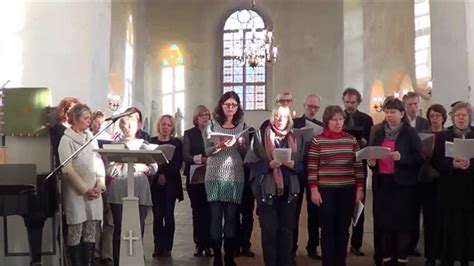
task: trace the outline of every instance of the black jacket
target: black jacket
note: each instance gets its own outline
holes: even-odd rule
[[[189,185],[190,165],[195,164],[193,158],[195,155],[199,155],[206,157],[205,149],[205,145],[202,136],[201,130],[197,127],[192,127],[194,128],[189,129],[184,132],[183,151],[183,157],[185,164],[184,174],[186,177],[186,185]]]
[[[404,123],[401,128],[398,136],[395,142],[395,151],[399,152],[401,156],[399,161],[395,161],[394,180],[399,184],[409,186],[417,184],[418,174],[420,167],[423,162],[423,159],[421,153],[421,141],[414,128],[409,125]],[[385,126],[380,126],[374,133],[370,146],[381,146],[382,143],[385,137]],[[376,179],[378,175],[378,163],[372,169]]]
[[[370,137],[371,129],[373,125],[373,119],[368,114],[361,112],[357,110],[353,115],[354,123],[355,124],[354,128],[350,128],[348,125],[349,121],[348,114],[346,111],[346,118],[344,122],[344,128],[346,132],[354,136],[359,141],[362,137],[363,138],[368,142]],[[363,148],[362,146],[359,148]]]
[[[158,171],[154,178],[152,182],[151,187],[152,192],[158,192],[165,193],[167,198],[174,199],[183,200],[183,193],[181,177],[180,170],[182,165],[183,159],[182,144],[181,140],[175,138],[171,138],[168,142],[160,141],[157,137],[153,137],[150,142],[155,144],[162,145],[167,144],[172,145],[176,147],[174,152],[173,157],[168,164],[164,164],[159,166]],[[163,174],[166,178],[166,182],[163,187],[157,183],[157,179],[160,174]]]
[[[456,137],[453,130],[447,130],[436,135],[435,145],[431,162],[432,166],[439,172],[438,185],[438,195],[441,205],[447,208],[453,208],[465,210],[474,210],[474,159],[470,159],[470,166],[467,170],[458,169],[453,167],[453,158],[447,157],[445,155],[445,142],[448,141],[452,142]],[[469,139],[474,139],[474,132],[473,130],[465,137]]]
[[[430,128],[430,126],[428,120],[422,117],[418,116],[416,118],[415,131],[418,133],[422,132]]]
[[[261,200],[271,205],[273,201],[272,198],[276,195],[275,184],[273,178],[273,172],[269,166],[269,159],[266,154],[265,149],[265,129],[260,129],[254,134],[251,146],[251,150],[258,159],[258,162],[246,163],[250,170],[250,181],[252,184],[252,190],[254,195],[257,200]],[[297,175],[303,172],[302,154],[300,151],[304,148],[304,143],[302,137],[296,137],[297,148],[297,152],[292,154],[292,159],[295,163],[294,170],[289,169],[285,166],[281,166],[283,176],[288,182],[285,184],[287,192],[288,202],[292,201],[301,192],[299,182]]]

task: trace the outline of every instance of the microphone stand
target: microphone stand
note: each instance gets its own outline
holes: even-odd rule
[[[110,121],[110,123],[96,134],[89,140],[80,147],[72,154],[67,158],[58,166],[50,173],[44,178],[43,183],[56,174],[58,175],[56,180],[58,191],[58,201],[59,223],[59,244],[60,248],[59,253],[60,251],[59,265],[61,266],[65,265],[64,262],[64,244],[63,227],[62,212],[63,214],[62,207],[63,207],[62,200],[62,168],[66,165],[78,154],[89,144],[93,141],[102,133],[106,130],[120,118],[117,118]]]

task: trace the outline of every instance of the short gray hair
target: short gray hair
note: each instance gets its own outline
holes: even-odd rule
[[[74,122],[78,121],[82,114],[87,111],[87,112],[92,113],[91,109],[85,104],[77,103],[79,104],[75,104],[68,112],[67,115],[68,117],[67,122],[72,125],[74,124]]]

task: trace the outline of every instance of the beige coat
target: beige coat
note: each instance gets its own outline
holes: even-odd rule
[[[79,224],[89,220],[102,220],[103,214],[103,209],[102,198],[91,200],[84,194],[91,188],[98,187],[105,188],[105,171],[103,163],[98,153],[92,151],[98,148],[97,141],[94,140],[69,163],[63,169],[63,181],[62,185],[63,191],[63,205],[66,217],[67,224]],[[69,127],[61,138],[58,150],[59,156],[61,163],[64,161],[82,145],[92,138],[91,132],[87,131],[81,134],[76,132]]]

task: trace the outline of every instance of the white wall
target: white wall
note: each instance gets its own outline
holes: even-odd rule
[[[344,88],[351,87],[356,88],[361,94],[364,102],[358,107],[365,112],[369,111],[370,91],[368,94],[364,88],[364,35],[363,2],[360,0],[348,0],[344,2],[344,79]]]
[[[432,58],[433,85],[432,96],[432,102],[443,104],[448,110],[451,103],[460,100],[466,100],[468,95],[469,77],[469,68],[468,59],[473,56],[468,56],[473,50],[472,46],[468,47],[467,34],[466,6],[464,1],[452,1],[448,2],[442,1],[434,1],[430,2],[431,22]],[[469,25],[470,30],[472,33],[472,25]]]
[[[468,75],[469,85],[471,89],[469,97],[471,104],[474,104],[474,47],[474,1],[465,1],[466,9],[466,30],[467,48],[468,70]]]
[[[414,43],[415,36],[414,23],[414,5],[412,0],[401,0],[399,1],[372,1],[364,2],[363,12],[364,22],[364,94],[367,100],[363,104],[368,106],[374,81],[378,80],[382,82],[386,96],[393,94],[393,91],[398,88],[400,81],[397,77],[402,72],[406,74],[411,78],[412,82],[416,81],[415,76]],[[381,113],[377,113],[370,105],[370,113],[376,121],[380,121],[383,117]]]
[[[56,105],[60,99],[66,96],[75,96],[92,107],[104,109],[108,106],[106,97],[108,84],[110,28],[110,2],[71,1],[53,2],[31,1],[4,1],[2,5],[1,15],[14,14],[15,19],[21,20],[20,26],[12,31],[13,24],[7,21],[0,27],[0,36],[15,36],[17,40],[16,47],[18,52],[15,60],[9,61],[8,69],[12,70],[8,78],[12,78],[11,87],[32,86],[44,86],[51,89],[52,105]],[[36,163],[38,171],[43,172],[49,170],[49,138],[30,138],[26,139],[15,137],[7,139],[6,159],[7,163]],[[15,232],[15,238],[10,234],[9,247],[17,251],[28,251],[23,222],[17,217],[9,217],[9,232]],[[0,265],[29,265],[29,257],[3,257],[3,241],[0,241]],[[44,250],[50,251],[52,242],[57,240],[48,239],[50,225],[48,220],[44,233]],[[0,55],[9,55],[15,50],[10,47],[1,45],[9,41],[0,39]],[[45,265],[57,265],[57,259],[52,256],[45,256],[43,260]],[[3,231],[0,238],[3,239]]]
[[[334,91],[342,92],[343,78],[343,2],[327,1],[305,1],[301,0],[291,1],[272,0],[270,1],[257,1],[257,9],[266,17],[272,21],[275,40],[279,47],[280,55],[277,62],[273,65],[268,98],[270,103],[279,91],[288,90],[293,94],[298,115],[302,114],[302,103],[307,93],[319,93],[323,99],[323,106],[335,102],[340,103],[340,94],[335,95]],[[221,63],[220,59],[221,43],[221,28],[226,17],[240,7],[249,7],[250,3],[230,0],[174,1],[165,0],[148,3],[146,10],[147,25],[149,34],[147,43],[145,73],[145,91],[152,92],[153,97],[144,101],[158,100],[159,106],[154,115],[161,113],[161,66],[160,49],[168,47],[170,43],[177,43],[184,53],[185,63],[185,81],[187,92],[185,114],[186,127],[190,127],[192,113],[196,105],[204,104],[213,110],[221,91]],[[245,118],[247,123],[257,126],[269,116],[269,112],[247,112]]]

